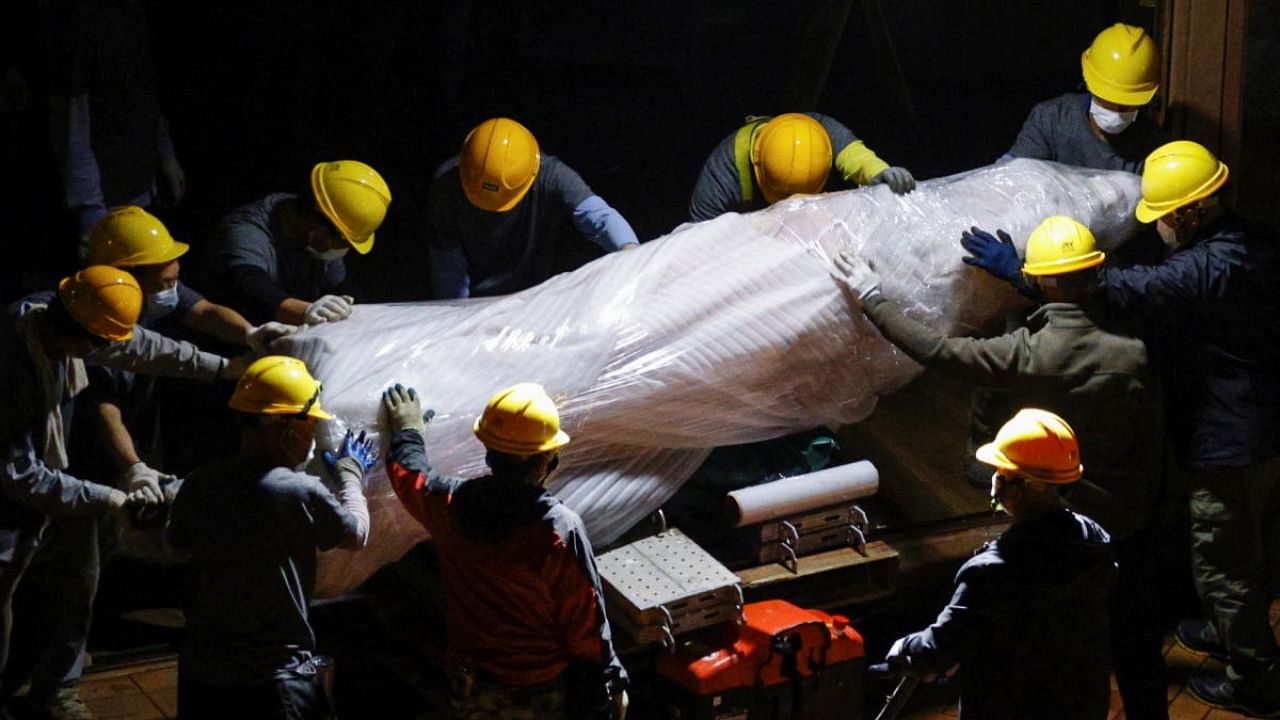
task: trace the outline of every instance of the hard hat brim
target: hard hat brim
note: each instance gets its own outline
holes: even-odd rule
[[[1213,176],[1200,187],[1185,197],[1170,203],[1165,207],[1157,207],[1144,199],[1140,199],[1135,209],[1135,215],[1140,222],[1151,223],[1180,208],[1213,195],[1224,185],[1229,175],[1229,169],[1227,165],[1219,160],[1217,169]]]
[[[562,430],[558,430],[552,438],[540,444],[530,445],[508,442],[485,431],[481,424],[481,418],[477,418],[473,426],[473,432],[479,441],[488,449],[515,455],[531,455],[556,449],[567,445],[570,441],[570,436]]]
[[[1041,470],[1031,470],[1019,466],[1004,455],[994,443],[988,443],[979,447],[975,452],[976,458],[986,464],[1011,472],[1028,479],[1051,484],[1068,484],[1076,481],[1083,475],[1083,465],[1078,465],[1072,470],[1057,472],[1049,472]]]
[[[1026,275],[1036,277],[1061,275],[1099,266],[1105,261],[1105,253],[1096,250],[1082,256],[1045,263],[1025,263],[1021,271]]]
[[[367,254],[371,251],[374,244],[375,237],[375,233],[370,233],[368,236],[360,240],[348,239],[349,244],[358,254],[363,255]]]

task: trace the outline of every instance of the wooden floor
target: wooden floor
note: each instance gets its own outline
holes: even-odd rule
[[[100,720],[163,720],[176,717],[177,703],[177,659],[164,659],[122,668],[88,673],[80,683],[81,696]],[[1170,639],[1166,639],[1165,654],[1169,680],[1168,695],[1171,720],[1232,720],[1246,716],[1207,707],[1195,700],[1186,688],[1187,677],[1198,667],[1220,667],[1220,663],[1191,654]],[[916,691],[900,720],[940,720],[958,717],[954,687],[925,686]],[[1123,720],[1124,714],[1113,683],[1111,720]],[[1280,600],[1271,607],[1272,624],[1280,638]]]

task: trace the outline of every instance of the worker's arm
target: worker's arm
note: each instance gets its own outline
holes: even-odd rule
[[[592,195],[580,203],[572,210],[572,217],[575,228],[586,238],[602,248],[607,252],[611,252],[638,245],[639,241],[633,229],[617,210],[613,208],[597,195]]]
[[[879,292],[862,300],[862,311],[880,331],[883,336],[923,366],[937,368],[948,374],[982,385],[1000,385],[1017,379],[1027,335],[1025,328],[997,338],[981,339],[960,337],[950,338],[909,317]]]
[[[957,577],[957,586],[949,603],[939,614],[933,624],[924,630],[907,635],[894,644],[887,659],[890,663],[904,667],[917,674],[945,674],[960,661],[966,650],[978,648],[992,636],[1000,624],[998,601],[998,573],[994,568],[965,566]]]
[[[1048,117],[1052,107],[1047,103],[1041,103],[1032,108],[1013,145],[1003,157],[1025,158],[1047,160],[1056,160],[1050,133],[1052,118]]]
[[[560,505],[551,514],[556,534],[563,541],[548,558],[543,574],[551,588],[558,614],[557,621],[569,651],[576,660],[574,673],[582,707],[598,710],[608,707],[614,695],[620,693],[627,685],[627,674],[614,650],[610,626],[606,617],[604,596],[592,548],[578,516]]]
[[[92,411],[99,428],[102,445],[109,455],[117,469],[123,471],[141,461],[136,449],[133,439],[126,426],[119,405],[103,397],[92,405]]]
[[[1239,263],[1228,256],[1212,253],[1205,242],[1173,253],[1159,265],[1137,265],[1125,268],[1106,266],[1099,268],[1099,286],[1104,293],[1109,307],[1118,317],[1161,324],[1179,322],[1203,301],[1224,296],[1232,269]],[[1231,252],[1244,253],[1242,249],[1231,248]]]
[[[191,343],[170,338],[141,327],[136,327],[130,340],[111,343],[105,347],[93,351],[84,357],[85,362],[143,374],[199,380],[209,382],[219,379],[235,379],[243,368],[221,356],[201,351]]]
[[[228,343],[247,346],[247,337],[253,326],[239,313],[229,307],[210,302],[201,297],[182,318],[182,322],[185,326]]]
[[[820,113],[807,113],[820,123],[827,132],[830,139],[834,158],[834,166],[843,181],[860,185],[869,185],[881,173],[890,167],[889,163],[885,162],[846,126],[832,118]]]
[[[427,459],[423,435],[418,429],[401,429],[394,431],[386,461],[388,478],[395,493],[408,512],[432,533],[452,494],[463,483],[462,479],[442,475],[431,466]]]

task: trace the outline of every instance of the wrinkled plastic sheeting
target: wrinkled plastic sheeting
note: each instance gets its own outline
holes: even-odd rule
[[[850,306],[831,275],[833,255],[846,248],[870,260],[882,276],[883,293],[941,332],[959,334],[987,324],[1018,301],[1008,286],[961,262],[960,232],[972,226],[1008,229],[1018,245],[1045,216],[1066,213],[1091,227],[1104,247],[1112,247],[1134,232],[1133,209],[1140,194],[1137,175],[1086,170],[1037,161],[1016,160],[920,184],[914,193],[898,197],[883,186],[785,200],[763,211],[686,225],[635,250],[615,253],[524,292],[500,298],[385,305],[357,305],[349,321],[313,327],[276,347],[303,359],[324,384],[322,405],[338,419],[323,429],[318,443],[332,447],[346,428],[379,434],[381,391],[396,382],[417,388],[425,407],[436,410],[425,440],[432,466],[447,474],[471,477],[485,473],[482,447],[472,434],[473,423],[492,392],[520,381],[541,382],[558,402],[564,428],[572,437],[550,489],[581,515],[597,547],[613,541],[669,498],[716,446],[763,440],[822,425],[836,426],[864,419],[882,396],[909,382],[920,370]],[[396,501],[380,464],[370,473],[367,492],[373,521],[370,545],[361,552],[333,551],[322,556],[317,592],[327,596],[351,589],[427,535]]]

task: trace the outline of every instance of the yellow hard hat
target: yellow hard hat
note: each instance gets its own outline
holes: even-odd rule
[[[1216,158],[1207,148],[1195,142],[1182,140],[1168,143],[1156,149],[1146,158],[1141,183],[1142,197],[1137,206],[1135,214],[1140,221],[1146,223],[1152,222],[1177,209],[1213,195],[1226,182],[1229,172],[1227,166]]]
[[[1054,276],[1098,266],[1105,260],[1105,253],[1096,249],[1095,239],[1089,228],[1067,216],[1060,215],[1047,218],[1028,236],[1023,273],[1030,276]]]
[[[351,160],[318,163],[311,171],[311,184],[317,206],[358,253],[366,254],[372,249],[375,231],[383,221],[392,198],[388,185],[378,172],[365,163]]]
[[[265,415],[303,415],[328,421],[332,416],[321,408],[319,398],[322,384],[312,376],[303,362],[295,357],[273,355],[260,358],[252,363],[242,374],[228,403],[230,408],[247,413]]]
[[[489,449],[517,455],[529,455],[563,447],[571,438],[561,430],[557,408],[542,386],[535,383],[520,383],[497,393],[489,401],[473,428],[475,435]]]
[[[463,191],[468,199],[475,207],[492,212],[506,212],[522,200],[534,183],[540,168],[540,153],[538,144],[532,133],[520,123],[509,118],[492,118],[481,123],[468,134],[459,157],[459,168]]]
[[[825,185],[831,169],[833,153],[829,135],[817,120],[800,113],[787,113],[769,120],[756,134],[751,153],[751,159],[756,180],[765,199],[771,204],[797,193],[810,194],[820,192]]]
[[[59,299],[70,315],[91,334],[110,341],[123,341],[131,338],[143,305],[143,293],[136,279],[126,271],[105,265],[91,265],[60,281],[58,288]]]
[[[1090,93],[1105,100],[1125,106],[1145,106],[1158,90],[1160,77],[1160,53],[1154,41],[1142,28],[1123,24],[1115,24],[1103,30],[1082,54],[1081,61],[1085,83]]]
[[[977,449],[976,456],[980,461],[1029,479],[1049,483],[1070,483],[1080,478],[1083,473],[1078,444],[1074,431],[1062,418],[1053,413],[1040,409],[1024,408],[1000,428],[993,442],[983,445]]]
[[[189,245],[175,241],[167,229],[159,219],[137,206],[124,206],[113,210],[95,224],[90,237],[87,260],[89,265],[109,265],[117,267],[126,267],[167,263],[183,255],[189,250]]]

